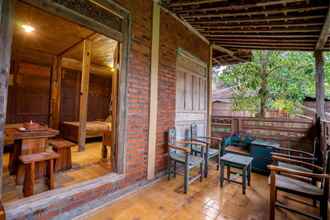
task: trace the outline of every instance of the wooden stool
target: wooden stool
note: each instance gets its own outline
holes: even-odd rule
[[[39,153],[31,154],[27,155],[23,155],[19,157],[20,160],[23,164],[25,168],[24,182],[23,187],[23,193],[24,197],[30,196],[33,195],[34,191],[35,179],[35,163],[44,161],[47,162],[47,169],[48,185],[49,189],[53,189],[55,184],[54,169],[54,160],[58,158],[59,156],[57,153],[53,152],[43,152]]]
[[[226,154],[220,158],[220,187],[223,187],[224,177],[224,169],[226,165],[227,167],[227,176],[226,181],[231,182],[242,184],[242,193],[245,194],[246,189],[246,185],[247,183],[250,187],[251,171],[251,167],[253,158],[248,156],[245,156],[237,154],[228,153]],[[239,169],[243,170],[241,175],[242,177],[242,182],[239,182],[235,180],[231,179],[231,173],[230,169],[231,167]]]
[[[55,164],[55,172],[67,170],[72,168],[72,162],[71,147],[75,147],[75,143],[59,138],[57,139],[50,139],[48,143],[50,144],[55,152],[59,154],[59,157]]]

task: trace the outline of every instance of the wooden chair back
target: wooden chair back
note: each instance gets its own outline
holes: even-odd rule
[[[176,129],[174,128],[170,128],[168,131],[168,144],[175,145],[176,141]],[[169,152],[175,152],[175,149],[169,148]]]
[[[192,123],[191,125],[190,134],[190,138],[192,139],[196,139],[198,136],[198,127],[196,123]]]

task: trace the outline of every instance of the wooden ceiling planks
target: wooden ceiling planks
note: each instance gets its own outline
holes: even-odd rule
[[[317,48],[323,50],[330,50],[329,34],[330,30],[329,25],[330,20],[329,15],[329,0],[318,0],[314,1],[302,0],[250,0],[214,1],[192,0],[168,0],[163,2],[163,6],[175,14],[198,31],[212,43],[216,44],[234,51],[254,49],[289,50],[313,51]],[[231,56],[219,56],[215,62],[227,61],[231,63],[238,61]]]
[[[93,45],[92,54],[92,63],[101,66],[109,68],[113,63],[113,59],[115,48],[118,42],[102,35],[94,32],[81,26],[33,7],[23,2],[17,1],[16,6],[16,23],[13,46],[13,56],[25,61],[45,65],[51,65],[54,56],[60,55],[67,58],[74,59],[78,61],[82,61],[82,42],[86,39],[90,39]],[[27,34],[21,27],[24,23],[34,27],[35,31]]]

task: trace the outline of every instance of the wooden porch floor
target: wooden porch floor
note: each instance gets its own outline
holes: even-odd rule
[[[148,219],[152,220],[156,219],[183,220],[187,219],[192,220],[198,219],[209,220],[215,219],[256,220],[264,220],[268,219],[268,200],[269,196],[268,181],[267,177],[253,173],[252,178],[252,185],[247,190],[246,196],[242,194],[241,185],[226,182],[223,188],[219,187],[218,174],[214,165],[211,169],[211,175],[201,183],[197,181],[191,185],[187,195],[183,194],[182,187],[183,180],[181,176],[177,176],[177,178],[169,181],[165,178],[154,184],[119,200],[102,208],[90,212],[77,219],[104,220],[139,220]],[[285,203],[291,204],[298,208],[316,214],[317,210],[309,206],[300,203],[296,203],[287,196],[280,194],[279,199]],[[288,212],[277,209],[276,214],[276,220],[303,220],[307,218]]]

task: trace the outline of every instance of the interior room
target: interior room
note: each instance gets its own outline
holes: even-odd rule
[[[3,166],[3,184],[2,201],[6,202],[15,200],[52,189],[63,187],[99,177],[114,171],[115,154],[113,129],[115,121],[117,92],[116,88],[118,69],[118,51],[119,44],[114,40],[60,17],[52,15],[22,2],[18,1],[16,5],[14,33],[8,95],[6,122],[5,129],[6,133]],[[37,157],[40,152],[55,152],[54,157],[44,158]],[[22,158],[27,154],[37,156],[34,158]],[[27,181],[33,182],[31,190],[24,187],[30,187]],[[17,132],[23,133],[17,136]]]

